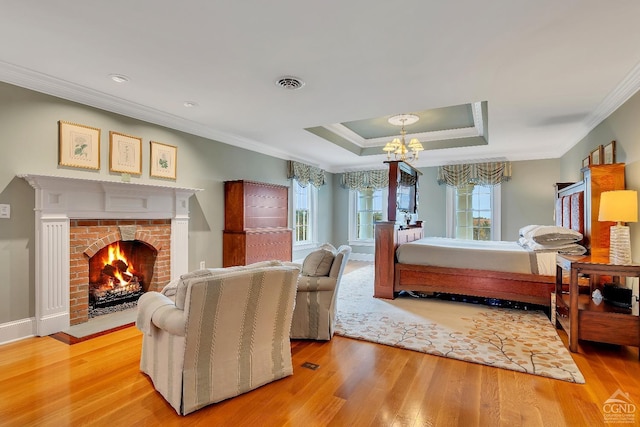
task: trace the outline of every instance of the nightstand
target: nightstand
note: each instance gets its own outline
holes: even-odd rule
[[[578,352],[578,339],[621,345],[640,347],[640,317],[631,314],[631,310],[611,305],[602,300],[598,305],[593,300],[591,294],[593,290],[600,287],[599,280],[600,276],[612,276],[617,282],[625,277],[640,277],[640,265],[614,265],[609,263],[606,257],[557,255],[556,262],[556,321],[567,333],[569,337],[569,349],[573,352]],[[589,275],[589,288],[588,293],[580,294],[579,283],[580,275]],[[562,281],[563,271],[570,272],[568,291],[563,291],[563,285]]]

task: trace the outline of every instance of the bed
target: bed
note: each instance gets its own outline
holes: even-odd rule
[[[550,268],[538,268],[526,268],[526,264],[533,265],[531,254],[520,255],[519,261],[499,261],[497,265],[490,259],[498,255],[490,249],[473,264],[465,264],[457,259],[472,259],[461,254],[463,249],[455,248],[459,252],[454,259],[451,244],[444,239],[440,242],[449,246],[443,255],[424,254],[420,255],[412,252],[410,248],[425,245],[421,225],[399,229],[395,221],[376,222],[375,243],[375,258],[376,268],[374,288],[374,296],[381,298],[394,298],[400,290],[427,293],[445,293],[506,300],[549,306],[550,296],[555,287],[555,253],[541,255],[543,265],[554,266]],[[582,233],[586,230],[584,224],[584,213],[590,200],[584,197],[584,185],[580,183],[570,184],[558,184],[556,188],[556,225],[564,226]],[[398,184],[390,167],[390,205],[395,198],[395,192],[391,187]],[[427,265],[417,262],[416,258],[433,259],[437,257],[441,260]],[[496,242],[500,245],[518,246],[515,242]],[[519,268],[499,268],[508,264],[519,264]],[[453,260],[446,264],[443,260]],[[485,267],[494,264],[493,268]]]

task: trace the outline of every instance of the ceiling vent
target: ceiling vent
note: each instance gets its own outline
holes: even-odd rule
[[[300,79],[296,77],[290,76],[282,76],[275,81],[276,85],[282,88],[289,90],[296,90],[302,88],[306,83]]]

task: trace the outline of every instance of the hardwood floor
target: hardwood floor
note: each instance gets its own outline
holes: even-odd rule
[[[573,357],[586,378],[586,384],[581,385],[404,350],[336,336],[330,342],[292,341],[294,375],[232,399],[211,405],[185,417],[179,417],[154,389],[150,381],[138,368],[142,335],[136,328],[130,327],[70,346],[51,337],[32,338],[0,346],[0,426],[132,426],[153,425],[306,426],[566,426],[605,426],[603,404],[618,390],[628,393],[635,405],[640,406],[640,366],[637,349],[584,343]],[[320,365],[316,371],[301,366],[305,361]],[[635,423],[640,425],[640,414],[635,414]]]

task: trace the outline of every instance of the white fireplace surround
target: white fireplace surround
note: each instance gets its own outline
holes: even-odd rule
[[[42,175],[25,174],[17,176],[26,180],[35,190],[35,298],[35,335],[44,336],[66,330],[70,327],[70,303],[69,299],[70,285],[70,219],[171,219],[171,277],[175,278],[188,271],[188,226],[189,220],[188,199],[200,189],[159,185],[85,179]]]

